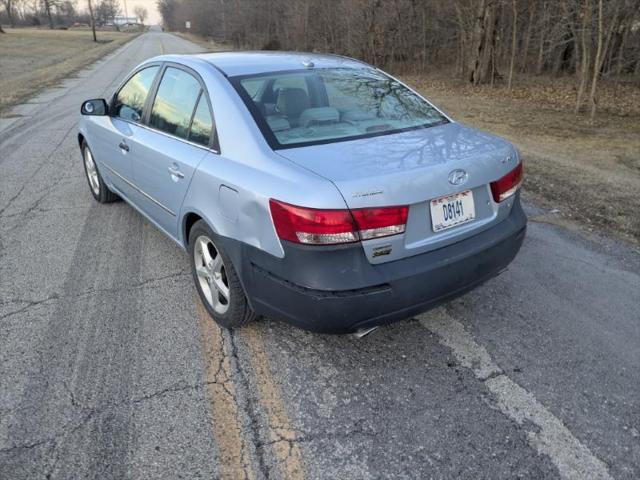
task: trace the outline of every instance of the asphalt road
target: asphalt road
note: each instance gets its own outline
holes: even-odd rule
[[[365,338],[314,335],[267,319],[232,333],[221,331],[204,316],[189,275],[186,255],[124,203],[98,205],[91,197],[83,173],[76,135],[81,100],[106,96],[137,62],[161,52],[195,52],[198,47],[171,35],[151,31],[58,88],[44,93],[16,111],[22,115],[0,122],[0,479],[303,478],[367,479],[372,478],[640,478],[640,255],[632,248],[601,237],[588,238],[548,223],[552,214],[527,207],[532,218],[523,249],[507,272],[444,308],[376,331]]]

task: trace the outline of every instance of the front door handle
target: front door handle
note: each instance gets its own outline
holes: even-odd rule
[[[124,141],[119,144],[119,148],[126,152],[129,152],[130,148]]]
[[[180,179],[184,179],[184,175],[181,171],[174,167],[169,167],[168,170],[171,175]]]

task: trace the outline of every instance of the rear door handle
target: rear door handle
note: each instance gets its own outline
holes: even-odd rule
[[[124,141],[119,144],[119,148],[123,150],[124,151],[129,152],[130,148]]]
[[[181,171],[174,167],[169,167],[168,170],[171,175],[181,179],[184,178],[184,174]]]

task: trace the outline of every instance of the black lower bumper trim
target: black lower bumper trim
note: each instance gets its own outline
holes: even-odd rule
[[[513,259],[521,247],[526,229],[526,216],[517,200],[509,216],[494,227],[452,245],[433,251],[388,263],[373,265],[369,263],[360,245],[334,249],[301,247],[293,245],[285,245],[285,259],[279,259],[244,244],[240,247],[228,245],[227,249],[235,250],[234,261],[250,301],[256,313],[285,321],[312,331],[330,333],[343,333],[408,318],[459,296],[503,271]]]

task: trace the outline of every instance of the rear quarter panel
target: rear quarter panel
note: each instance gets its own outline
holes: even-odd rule
[[[275,231],[269,208],[269,199],[274,198],[294,204],[312,206],[316,208],[346,208],[344,200],[335,186],[328,180],[274,153],[267,144],[246,107],[226,78],[211,65],[205,64],[197,67],[209,92],[218,133],[221,153],[209,152],[195,171],[181,210],[182,227],[179,232],[182,243],[186,245],[185,218],[190,213],[195,213],[202,217],[217,234],[249,244],[278,257],[284,257],[284,252]]]

